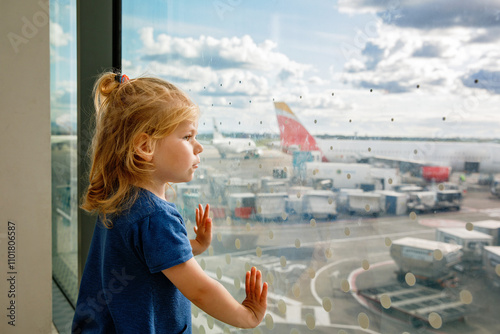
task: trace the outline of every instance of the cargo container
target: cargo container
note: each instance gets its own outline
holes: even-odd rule
[[[336,218],[337,214],[335,197],[335,193],[333,191],[325,190],[310,190],[304,194],[303,199],[303,215],[308,218],[323,219],[332,219]]]
[[[257,218],[263,220],[268,220],[283,219],[286,209],[286,199],[288,198],[288,194],[285,192],[281,192],[277,193],[257,193],[255,196],[255,202],[256,214]]]
[[[314,189],[311,187],[303,187],[297,186],[288,188],[288,196],[286,200],[286,210],[287,214],[294,215],[298,215],[302,216],[304,208],[304,197],[306,193]]]
[[[248,219],[254,214],[255,210],[255,193],[243,193],[229,194],[228,205],[231,215],[235,218],[241,218]]]
[[[450,244],[442,242],[408,237],[392,241],[390,249],[391,256],[399,267],[398,278],[404,280],[406,273],[410,272],[414,274],[419,281],[426,284],[434,284],[432,283],[445,284],[449,280],[453,280],[451,273],[451,267],[461,262],[462,246]]]
[[[421,212],[426,212],[434,210],[436,208],[437,198],[437,193],[433,191],[420,191],[416,192],[409,192],[408,195],[408,203],[407,201],[408,210],[412,211]]]
[[[427,181],[436,182],[445,182],[449,180],[450,175],[451,171],[451,167],[447,166],[422,166],[421,169],[422,178]]]
[[[381,195],[376,193],[370,192],[353,192],[348,195],[348,212],[351,214],[367,214],[376,215],[380,214],[381,210],[380,201]]]
[[[288,182],[284,181],[286,180],[281,180],[268,177],[264,177],[260,179],[260,192],[266,193],[269,192],[271,193],[286,192],[288,187]]]
[[[333,182],[333,187],[337,189],[344,188],[358,188],[360,184],[373,184],[374,182],[370,172],[372,166],[368,164],[346,163],[336,163],[314,162],[306,162],[306,174],[308,179],[331,179]]]
[[[380,201],[381,205],[381,210],[387,214],[394,215],[402,215],[407,213],[407,196],[406,194],[388,190],[375,191],[381,195]]]
[[[496,246],[500,246],[500,221],[496,220],[486,220],[482,221],[472,222],[473,226],[473,229],[487,234],[492,236],[493,238],[493,245]]]
[[[246,179],[234,177],[228,180],[226,184],[226,192],[230,194],[235,193],[240,193],[253,192],[257,191],[258,187],[258,180],[256,179]]]
[[[438,228],[436,231],[436,240],[447,243],[462,246],[462,261],[481,262],[482,258],[483,246],[492,246],[493,237],[487,234],[475,230],[470,231],[463,228]]]
[[[340,212],[348,212],[349,195],[355,193],[363,193],[363,189],[357,189],[343,188],[338,191],[336,200],[337,206],[337,210]]]
[[[483,254],[483,265],[485,274],[491,284],[496,287],[500,287],[500,274],[499,276],[500,270],[500,246],[485,246]]]
[[[458,190],[449,189],[447,190],[438,190],[436,194],[436,209],[443,210],[447,210],[452,209],[459,210],[461,206],[462,200],[462,191]]]

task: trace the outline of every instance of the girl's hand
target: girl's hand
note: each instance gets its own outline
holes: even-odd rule
[[[265,315],[266,310],[267,306],[267,295],[268,287],[267,283],[262,283],[262,273],[254,267],[252,267],[250,272],[246,272],[246,280],[245,284],[246,290],[246,298],[241,304],[246,307],[252,312],[253,316],[251,320],[254,322],[252,327],[254,327],[261,323]]]
[[[196,255],[203,253],[210,245],[212,240],[212,220],[209,216],[210,207],[208,203],[204,211],[201,203],[196,210],[196,227],[195,225],[194,230],[196,237],[191,243],[193,250],[193,254]]]

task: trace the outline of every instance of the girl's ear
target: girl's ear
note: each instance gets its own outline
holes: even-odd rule
[[[151,162],[153,158],[154,148],[152,137],[145,133],[140,133],[142,134],[137,135],[134,140],[134,149],[135,153],[143,159],[148,162]]]

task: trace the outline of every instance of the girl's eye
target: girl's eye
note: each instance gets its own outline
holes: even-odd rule
[[[185,136],[184,139],[189,141],[192,137],[193,136],[187,135],[189,136]]]

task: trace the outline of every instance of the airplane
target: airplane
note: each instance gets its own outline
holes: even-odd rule
[[[449,177],[451,170],[455,171],[487,173],[500,173],[500,144],[492,143],[465,142],[425,141],[368,139],[364,140],[348,139],[319,139],[310,134],[290,108],[285,102],[274,102],[280,133],[281,147],[285,152],[292,153],[296,151],[320,151],[322,162],[361,162],[376,161],[388,163],[411,170],[420,170],[423,178],[439,182],[446,181]]]
[[[249,159],[251,157],[257,157],[261,154],[261,150],[258,148],[253,140],[249,138],[234,138],[224,137],[218,128],[215,119],[213,121],[214,130],[213,131],[213,138],[212,143],[218,151],[222,159],[226,158],[228,154],[234,154],[241,155],[243,154],[245,159]]]

